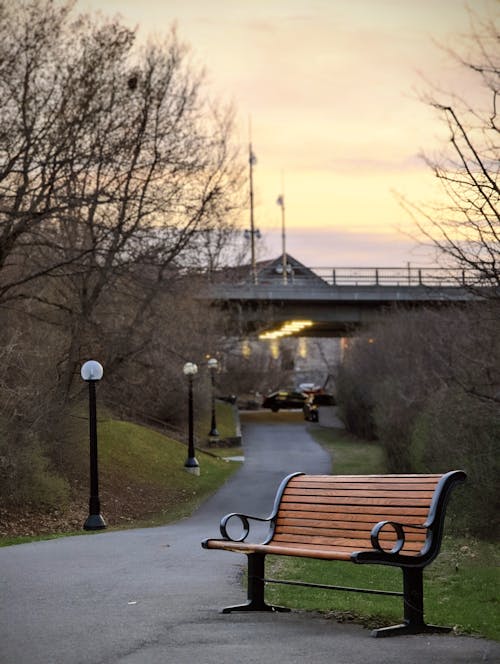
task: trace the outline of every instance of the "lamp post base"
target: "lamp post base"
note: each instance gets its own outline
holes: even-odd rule
[[[101,514],[89,514],[83,526],[84,530],[97,530],[106,529],[107,525],[104,519]]]
[[[184,469],[185,471],[198,476],[200,475],[200,469],[199,464],[197,460],[193,455],[192,457],[188,457],[184,465]]]

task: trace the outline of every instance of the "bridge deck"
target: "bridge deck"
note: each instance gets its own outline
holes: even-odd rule
[[[463,272],[432,268],[307,268],[290,257],[292,266],[285,280],[278,261],[269,264],[256,275],[256,284],[248,272],[232,272],[226,276],[227,280],[212,284],[205,296],[218,306],[230,312],[235,328],[246,334],[258,333],[272,329],[285,322],[299,319],[312,321],[313,325],[299,331],[301,336],[342,336],[380,317],[382,311],[398,306],[434,306],[463,303],[481,298],[469,288],[475,276]]]
[[[286,284],[266,283],[219,284],[210,289],[211,297],[217,300],[233,300],[266,302],[287,301],[361,302],[360,301],[388,303],[395,302],[422,302],[451,301],[461,302],[476,299],[474,295],[464,287],[452,286],[438,286],[374,285],[370,286],[364,285],[330,285],[319,286],[315,283],[308,283],[305,279]]]

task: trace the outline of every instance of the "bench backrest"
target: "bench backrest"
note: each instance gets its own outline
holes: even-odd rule
[[[287,482],[278,505],[272,542],[312,547],[318,550],[332,548],[341,549],[350,552],[372,549],[370,534],[374,525],[381,521],[395,521],[402,524],[423,525],[428,518],[436,488],[444,475],[430,474],[426,475],[376,475],[358,476],[300,475],[293,477]],[[420,554],[426,540],[427,532],[426,528],[405,530],[405,542],[401,554],[413,556]],[[385,527],[380,535],[379,540],[384,549],[390,550],[398,538],[392,528]]]

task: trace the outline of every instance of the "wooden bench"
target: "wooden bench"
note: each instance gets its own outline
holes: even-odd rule
[[[336,476],[295,473],[286,477],[279,486],[271,515],[265,519],[236,513],[227,514],[220,523],[221,539],[207,539],[202,542],[203,548],[229,551],[246,554],[248,558],[248,602],[242,605],[227,607],[222,612],[288,610],[268,605],[264,598],[265,583],[285,583],[323,588],[403,596],[404,620],[402,624],[375,630],[372,636],[384,636],[435,631],[449,631],[450,628],[427,625],[424,621],[423,594],[423,570],[439,553],[442,538],[446,505],[452,488],[467,478],[463,471],[452,471],[445,474]],[[403,592],[340,587],[265,578],[265,556],[269,554],[351,562],[359,564],[380,564],[400,567],[403,575]],[[268,535],[261,544],[247,542],[251,520],[269,523]],[[237,536],[229,536],[235,525],[239,525]]]

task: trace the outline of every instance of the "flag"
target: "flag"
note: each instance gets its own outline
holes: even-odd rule
[[[250,165],[254,165],[257,163],[257,159],[255,155],[252,150],[253,149],[250,149],[249,156],[249,163]]]
[[[277,199],[276,203],[280,206],[283,207],[284,207],[284,199],[283,195],[280,195]]]

